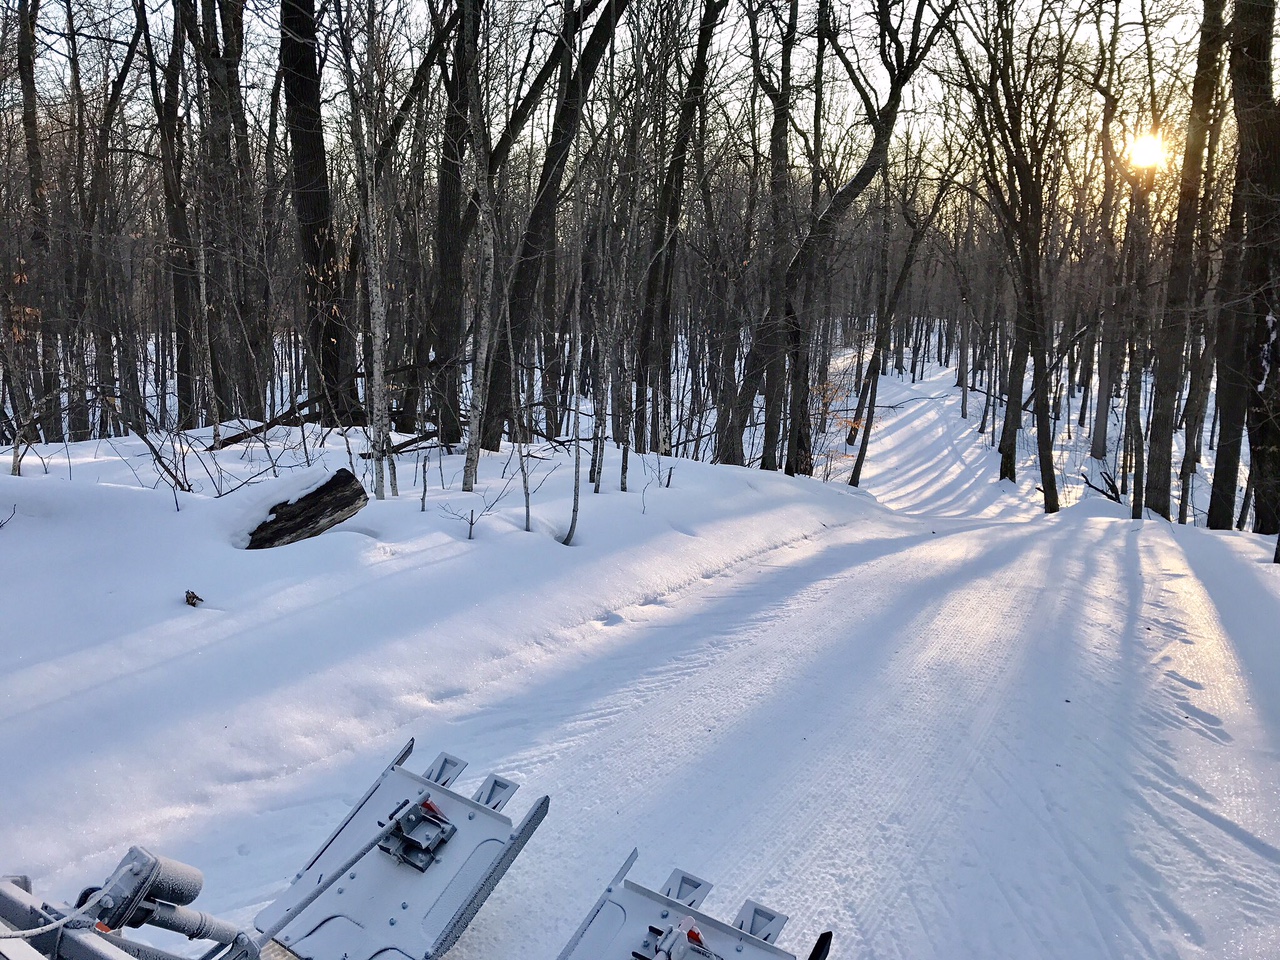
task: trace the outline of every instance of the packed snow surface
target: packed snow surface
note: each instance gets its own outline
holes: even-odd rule
[[[455,948],[456,960],[553,959],[633,845],[641,850],[631,878],[658,887],[675,865],[716,883],[703,909],[729,920],[748,896],[791,916],[779,944],[803,957],[821,929],[835,930],[834,959],[1280,958],[1280,575],[1269,539],[1127,519],[1119,507],[1094,498],[1045,518],[1030,485],[995,484],[995,457],[929,382],[912,387],[886,378],[863,490],[690,461],[632,457],[628,493],[619,492],[619,452],[610,447],[602,493],[585,487],[574,546],[561,546],[571,510],[573,458],[551,449],[535,450],[530,534],[514,455],[486,456],[478,494],[460,493],[461,456],[400,458],[401,493],[313,540],[262,552],[237,548],[265,509],[314,485],[321,467],[367,469],[356,437],[277,431],[270,444],[185,457],[191,495],[158,486],[144,450],[129,441],[37,450],[19,478],[0,477],[0,558],[0,872],[30,873],[43,896],[62,899],[105,877],[132,842],[202,867],[207,881],[197,907],[245,922],[279,892],[410,736],[422,767],[441,749],[469,760],[462,790],[493,770],[524,785],[506,811],[517,820],[538,794],[551,795],[551,814]]]

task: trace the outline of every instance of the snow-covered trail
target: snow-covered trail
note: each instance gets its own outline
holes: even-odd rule
[[[574,924],[559,905],[569,898],[584,906],[635,837],[642,845],[641,868],[655,884],[675,864],[721,883],[707,905],[730,916],[747,895],[791,913],[793,944],[834,925],[842,957],[1259,957],[1280,953],[1280,860],[1274,754],[1240,684],[1211,604],[1173,584],[1188,571],[1175,545],[1114,519],[1076,518],[1047,525],[984,526],[947,534],[927,531],[876,545],[845,531],[735,580],[655,607],[626,610],[602,629],[620,634],[609,685],[597,670],[582,689],[560,681],[459,719],[451,733],[492,750],[521,736],[531,744],[506,762],[556,795],[549,826],[460,948],[460,959],[514,955],[512,946],[534,936],[523,956],[551,958]]]
[[[749,895],[791,914],[790,942],[798,954],[826,926],[837,929],[837,956],[891,958],[1280,957],[1280,715],[1273,709],[1280,664],[1263,625],[1280,621],[1264,547],[1236,538],[1121,519],[1097,504],[1045,519],[1023,489],[989,483],[996,457],[934,403],[889,411],[866,484],[898,512],[918,520],[877,536],[852,525],[663,603],[621,610],[596,629],[613,634],[616,649],[578,686],[561,680],[460,719],[454,729],[498,752],[511,738],[511,718],[535,717],[533,744],[509,760],[559,792],[555,832],[577,857],[528,859],[466,943],[462,958],[504,955],[529,931],[518,904],[533,901],[548,922],[534,942],[561,943],[574,924],[556,905],[565,890],[585,905],[598,885],[636,837],[651,883],[677,864],[721,883],[707,904],[730,917]],[[890,385],[887,401],[928,395],[929,386]]]
[[[550,554],[522,532],[471,544],[412,528],[416,504],[373,505],[355,535],[324,537],[270,560],[212,548],[201,569],[237,606],[146,622],[155,600],[141,591],[121,601],[130,623],[99,628],[106,640],[59,647],[0,681],[0,763],[11,789],[0,789],[0,869],[32,863],[44,888],[65,897],[111,867],[122,843],[140,841],[205,869],[204,909],[248,920],[308,856],[408,735],[418,739],[420,766],[442,748],[472,761],[465,783],[493,768],[526,785],[508,809],[518,818],[536,793],[552,795],[551,814],[454,950],[458,960],[551,960],[634,844],[642,850],[632,877],[657,886],[676,865],[717,883],[704,908],[730,918],[747,896],[791,915],[780,944],[803,956],[819,931],[833,927],[840,960],[1086,960],[1129,957],[1198,960],[1280,956],[1280,667],[1274,646],[1280,596],[1265,545],[1247,537],[1128,521],[1096,502],[1045,519],[1023,489],[989,483],[992,454],[928,401],[900,406],[883,420],[866,484],[892,512],[827,489],[793,503],[786,479],[680,464],[689,516],[672,513],[653,489],[632,550],[603,550],[592,566],[537,568],[541,557],[596,557],[589,551]],[[181,544],[155,564],[177,564],[219,527],[189,512],[179,528],[157,512],[150,540]],[[929,391],[886,382],[885,403]],[[464,592],[483,572],[493,595]],[[130,782],[141,801],[116,796]],[[95,510],[120,505],[115,490]]]
[[[872,433],[871,452],[864,467],[864,488],[874,491],[882,504],[900,514],[940,519],[1031,519],[1040,515],[1040,504],[1031,475],[1022,476],[1020,486],[1007,482],[991,482],[999,473],[999,454],[975,431],[982,414],[982,395],[975,392],[970,397],[970,421],[961,420],[952,371],[942,370],[914,385],[892,377],[883,378],[879,387],[875,425]]]
[[[1262,957],[1280,954],[1280,840],[1274,729],[1254,707],[1213,601],[1197,583],[1178,539],[1161,526],[1080,514],[1038,523],[925,526],[872,536],[854,526],[786,548],[674,595],[612,612],[583,628],[574,647],[589,651],[462,698],[456,709],[414,728],[430,754],[437,744],[499,767],[554,798],[550,818],[457,948],[458,959],[552,958],[633,842],[643,851],[634,875],[657,884],[675,864],[718,882],[706,907],[730,917],[748,895],[792,915],[785,939],[798,953],[822,928],[835,927],[840,958]],[[242,821],[192,855],[211,870],[211,891],[243,875],[278,821],[297,825],[300,810],[288,802],[234,856],[219,860]],[[295,849],[271,852],[282,873],[313,844],[324,817],[297,798],[313,831],[288,834]]]

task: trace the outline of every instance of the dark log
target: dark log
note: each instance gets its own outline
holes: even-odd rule
[[[302,422],[301,414],[315,405],[321,397],[313,396],[303,400],[297,401],[284,411],[270,420],[232,435],[220,438],[206,448],[207,452],[217,451],[231,445],[237,444],[282,425],[296,425]]]
[[[429,430],[410,439],[401,442],[392,446],[390,452],[396,454],[407,452],[414,452],[421,448],[415,445],[437,439],[438,435],[438,430]],[[372,459],[373,455],[369,450],[359,453],[360,458],[365,460]],[[444,445],[447,450],[449,445]]]
[[[359,512],[368,503],[368,497],[360,481],[348,470],[344,468],[339,470],[320,487],[292,501],[281,502],[271,508],[268,517],[251,532],[247,549],[263,549],[295,542],[316,536]]]

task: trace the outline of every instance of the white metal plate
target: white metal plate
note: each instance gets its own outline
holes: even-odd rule
[[[374,847],[343,877],[311,903],[276,936],[279,941],[304,960],[366,960],[383,953],[381,960],[393,960],[392,950],[415,960],[428,957],[472,892],[497,863],[513,833],[510,818],[400,767],[392,767],[292,885],[254,919],[258,930],[267,929],[381,830],[391,813],[404,801],[419,802],[429,798],[457,828],[453,837],[436,849],[437,858],[423,873]]]

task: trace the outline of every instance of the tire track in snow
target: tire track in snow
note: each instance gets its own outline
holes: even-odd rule
[[[1258,780],[1254,766],[1240,759],[1267,751],[1265,728],[1252,706],[1246,676],[1206,585],[1195,574],[1187,551],[1201,548],[1207,533],[1158,525],[1143,539],[1144,560],[1162,589],[1150,602],[1150,621],[1160,635],[1150,658],[1153,679],[1144,712],[1146,739],[1138,748],[1144,762],[1133,771],[1136,791],[1155,828],[1144,837],[1148,858],[1157,863],[1179,862],[1184,864],[1176,882],[1206,884],[1220,889],[1239,914],[1238,926],[1253,928],[1213,955],[1243,957],[1273,952],[1280,944],[1276,903],[1280,903],[1280,851],[1274,841],[1279,806],[1272,786]],[[1161,908],[1184,926],[1200,927],[1176,902],[1161,902]],[[1153,896],[1169,899],[1154,883]],[[1271,935],[1259,932],[1271,923]]]
[[[223,811],[269,808],[289,803],[298,778],[324,768],[354,746],[382,737],[395,739],[408,723],[420,722],[428,709],[446,721],[488,696],[487,687],[501,689],[536,675],[540,661],[563,652],[598,622],[595,618],[550,625],[544,642],[509,649],[474,668],[468,695],[443,703],[440,695],[457,692],[449,687],[426,699],[408,697],[404,688],[377,671],[367,677],[370,688],[354,698],[363,712],[347,711],[325,731],[351,730],[336,746],[327,735],[323,744],[298,741],[299,718],[275,705],[280,689],[252,704],[277,710],[269,725],[253,727],[252,746],[237,766],[212,772],[197,759],[199,738],[211,735],[207,718],[193,711],[180,722],[144,731],[119,762],[113,757],[98,766],[109,776],[127,763],[129,776],[115,776],[122,786],[110,792],[108,815],[95,818],[90,842],[26,844],[47,856],[23,864],[35,877],[78,876],[68,865],[67,849],[75,849],[79,861],[109,860],[144,828],[156,841],[178,832],[187,822],[212,820]],[[774,557],[793,551],[816,552],[818,532],[837,532],[852,526],[888,545],[902,540],[902,524],[866,515],[821,529],[808,530],[728,559],[718,558],[704,568],[672,582],[666,591],[641,593],[629,609],[659,608],[685,595],[695,595],[724,578],[734,583]],[[249,630],[221,624],[211,628],[210,642],[175,655],[192,669],[217,669],[194,662],[197,654],[210,653],[220,661],[261,659],[272,652],[261,644],[262,623]],[[126,657],[130,670],[77,695],[83,703],[103,699],[104,707],[94,719],[108,727],[117,711],[161,669],[172,671],[172,666],[144,660],[139,666]],[[140,791],[153,779],[138,757],[171,757],[191,770],[184,779],[202,786],[166,802]],[[0,718],[15,728],[18,737],[49,722],[71,730],[75,725],[62,713],[62,704],[72,698],[64,692],[46,702],[23,706],[18,720]],[[304,722],[317,697],[312,676],[286,692],[286,701],[298,704]],[[52,751],[24,762],[47,764],[50,778],[84,779],[67,774],[63,760]],[[421,642],[416,632],[389,644],[387,659],[416,654]],[[472,629],[468,616],[452,616],[421,627],[449,632]],[[33,817],[25,830],[29,836],[49,835],[58,817]],[[85,657],[117,656],[127,637],[86,653]],[[320,622],[331,612],[317,607],[308,614]],[[335,669],[336,683],[350,687],[351,679]],[[208,708],[223,713],[231,708],[220,702]],[[78,738],[58,728],[57,734],[72,742]],[[126,785],[135,795],[124,797]]]
[[[556,821],[557,833],[569,849],[598,849],[603,835],[642,843],[636,878],[657,885],[675,865],[718,881],[707,908],[731,919],[743,896],[753,896],[792,915],[783,945],[804,944],[823,927],[836,926],[845,956],[918,958],[954,955],[956,932],[982,943],[961,955],[993,957],[1206,957],[1223,929],[1204,929],[1198,897],[1228,880],[1258,922],[1275,911],[1267,870],[1231,878],[1232,856],[1189,870],[1181,836],[1153,848],[1146,841],[1161,832],[1149,788],[1124,762],[1130,751],[1149,759],[1160,731],[1150,716],[1170,689],[1193,690],[1150,663],[1152,635],[1142,628],[1184,615],[1167,594],[1167,574],[1145,555],[1134,565],[1139,533],[1114,524],[1056,527],[993,524],[906,544],[900,552],[860,562],[864,548],[848,531],[778,567],[761,563],[749,576],[674,599],[665,608],[628,608],[617,629],[635,635],[619,644],[617,666],[636,668],[606,696],[577,706],[542,733],[541,743],[509,758],[569,805],[573,822]],[[1068,750],[1082,779],[1060,799],[1048,792],[1046,776],[1017,769],[1044,749],[1009,751],[1033,705],[1018,701],[1027,671],[1066,672],[1087,698],[1070,727],[1089,738]],[[1054,876],[992,860],[992,843],[976,844],[958,818],[976,796],[985,800],[989,817],[1008,817],[1018,842],[1049,851]],[[583,863],[534,874],[494,896],[521,902],[546,884],[586,907],[614,865],[610,851]],[[1013,931],[996,940],[996,919],[973,921],[948,885],[946,866],[962,850],[983,875],[987,902]],[[509,951],[529,930],[487,919],[464,960]],[[1126,622],[1114,624],[1114,583],[1130,577]],[[1076,806],[1090,802],[1104,813],[1103,832],[1094,838]],[[573,916],[545,932],[557,944],[577,921]],[[1071,907],[1056,908],[1056,883],[1069,885]],[[1205,838],[1183,818],[1176,825],[1187,838]],[[875,612],[859,607],[857,597],[875,595]],[[1188,664],[1178,675],[1206,686]],[[1129,552],[1110,550],[1120,533]],[[661,663],[638,655],[642,642]],[[1092,799],[1091,785],[1114,784]]]
[[[860,565],[841,558],[839,547],[828,547],[834,572],[727,629],[720,623],[702,647],[670,663],[651,668],[608,699],[565,722],[546,744],[509,758],[545,784],[566,767],[573,771],[561,793],[577,778],[608,786],[611,777],[625,779],[625,790],[571,798],[575,815],[598,815],[622,794],[633,810],[668,810],[706,797],[706,789],[672,789],[671,780],[693,765],[717,801],[719,822],[740,825],[731,835],[712,829],[702,837],[710,875],[726,889],[768,900],[768,891],[790,887],[785,907],[801,932],[817,931],[819,905],[829,892],[813,880],[831,872],[832,851],[876,851],[875,857],[831,880],[861,899],[849,912],[872,940],[904,890],[902,877],[882,876],[908,865],[947,815],[949,804],[977,762],[1000,706],[1027,621],[1037,614],[1036,586],[1013,574],[1035,540],[995,530],[978,530],[922,543],[901,553]],[[817,727],[840,736],[854,732],[855,747],[833,752],[831,739],[800,737],[784,754],[729,745],[716,730],[756,711],[766,716],[733,734],[767,731],[774,716],[814,733],[814,717],[805,718],[806,704],[823,709]],[[893,636],[911,638],[885,656],[867,625],[852,624],[848,600],[901,578],[906,585],[886,608],[919,610],[906,624],[893,624]],[[1002,560],[974,576],[971,554],[994,541],[1004,545]],[[696,598],[679,609],[686,631],[702,632],[701,615]],[[867,661],[875,669],[842,698],[840,689]],[[956,598],[954,583],[970,577],[982,583]],[[630,821],[633,836],[652,835],[642,815]],[[787,700],[778,690],[810,693],[806,701]],[[667,775],[635,776],[627,770],[661,771],[666,757]],[[814,889],[815,897],[795,902],[796,889]],[[972,625],[981,624],[982,643],[969,638]],[[942,576],[924,577],[919,571],[940,569]],[[932,710],[930,723],[917,714]]]
[[[833,778],[846,782],[863,809],[847,823],[837,811],[815,810],[817,827],[807,838],[808,855],[795,858],[789,873],[798,878],[820,873],[819,862],[838,850],[874,852],[873,857],[861,854],[863,866],[846,885],[862,899],[848,907],[864,950],[894,949],[894,933],[885,926],[900,898],[911,899],[918,915],[924,916],[913,887],[913,864],[932,840],[981,757],[1010,681],[1025,626],[1039,612],[1033,583],[1011,583],[996,602],[990,589],[972,589],[967,595],[939,598],[903,629],[919,649],[897,674],[882,675],[880,689],[861,706],[854,721],[872,725],[882,716],[890,721],[889,729],[877,729],[859,748],[834,755]],[[981,655],[984,673],[968,673],[941,703],[934,694],[965,653]],[[932,706],[934,714],[926,723],[921,716],[895,714],[891,704],[905,695],[918,707]],[[910,730],[905,743],[891,731],[896,719]],[[975,644],[971,633],[983,635],[987,642]],[[939,737],[940,731],[956,731],[954,738]],[[996,576],[987,576],[982,586],[989,587]]]

